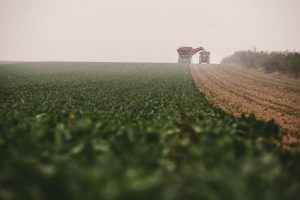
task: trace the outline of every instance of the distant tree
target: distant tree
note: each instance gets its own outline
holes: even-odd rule
[[[238,51],[222,60],[221,63],[226,64],[236,64],[244,66],[248,68],[260,68],[266,73],[272,73],[277,72],[291,76],[296,77],[300,77],[300,53],[296,52],[291,52],[287,51],[281,52],[273,52],[259,51],[255,50],[242,51]]]

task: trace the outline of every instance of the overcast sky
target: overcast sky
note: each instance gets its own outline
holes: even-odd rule
[[[202,46],[211,52],[211,58],[213,62],[219,62],[222,58],[231,54],[237,50],[244,50],[256,48],[260,50],[293,50],[300,51],[300,0],[0,0],[0,60],[45,61],[93,61],[138,62],[177,62],[177,54],[176,49],[180,46],[190,46],[197,47]]]

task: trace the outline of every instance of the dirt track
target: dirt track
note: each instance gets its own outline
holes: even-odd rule
[[[197,86],[204,94],[208,100],[220,107],[227,112],[237,115],[244,113],[254,113],[258,118],[267,120],[274,119],[282,128],[286,130],[289,136],[285,138],[286,142],[291,143],[295,142],[300,133],[300,83],[296,81],[288,80],[247,70],[245,69],[231,66],[219,65],[191,65],[191,72],[194,80]]]

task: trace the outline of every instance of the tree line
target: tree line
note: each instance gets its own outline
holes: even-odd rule
[[[225,58],[220,62],[223,64],[236,64],[244,66],[248,68],[258,69],[262,69],[266,73],[274,73],[279,72],[277,73],[284,74],[296,78],[300,78],[300,52],[292,52],[288,51],[280,52],[275,51],[271,52],[263,51],[249,50],[247,51],[238,51],[231,55]]]

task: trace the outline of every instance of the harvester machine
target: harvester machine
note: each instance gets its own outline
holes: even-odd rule
[[[192,57],[197,53],[204,50],[203,47],[201,47],[194,49],[191,47],[181,47],[177,49],[178,54],[179,58],[178,59],[178,63],[182,63],[191,64],[192,62]]]

